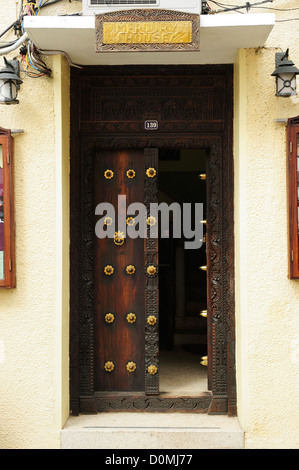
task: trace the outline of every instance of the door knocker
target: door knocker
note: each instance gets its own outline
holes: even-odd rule
[[[117,231],[116,233],[115,231],[114,239],[114,243],[118,246],[124,245],[123,244],[125,240],[124,235],[124,233],[123,232]]]

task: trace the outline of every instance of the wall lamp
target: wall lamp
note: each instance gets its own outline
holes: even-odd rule
[[[18,90],[22,81],[19,77],[19,64],[18,60],[14,60],[8,61],[4,56],[5,67],[0,70],[0,104],[17,104],[20,102],[15,98],[17,98]]]
[[[287,49],[286,52],[278,53],[275,54],[276,69],[271,75],[276,77],[276,96],[289,97],[296,94],[296,77],[299,73],[299,70],[289,58],[289,49]]]

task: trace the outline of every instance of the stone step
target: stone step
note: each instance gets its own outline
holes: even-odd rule
[[[77,417],[70,417],[61,432],[61,449],[191,449],[244,449],[244,434],[237,418],[217,415],[213,416],[195,413],[158,413],[121,412],[115,413],[100,413],[96,415],[81,415]]]

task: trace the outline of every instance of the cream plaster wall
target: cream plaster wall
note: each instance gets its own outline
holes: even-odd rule
[[[68,416],[68,217],[68,130],[69,126],[68,107],[69,100],[68,85],[69,68],[60,56],[44,58],[53,72],[53,78],[32,79],[21,73],[23,81],[19,94],[19,104],[14,106],[0,106],[0,127],[12,129],[24,129],[23,133],[14,135],[16,247],[17,287],[12,290],[0,290],[0,377],[1,389],[0,412],[0,448],[58,448],[60,444],[60,430]],[[0,27],[1,31],[15,19],[15,8],[7,8],[8,0],[0,0]],[[5,56],[10,60],[17,54],[13,52]]]
[[[291,57],[299,67],[298,21],[276,24],[264,48],[260,50],[239,51],[235,67],[235,233],[236,255],[236,312],[238,412],[244,431],[246,448],[298,448],[299,344],[299,281],[287,279],[287,228],[285,126],[274,119],[299,115],[299,101],[275,97],[275,83],[273,77],[275,51],[289,47]],[[68,199],[69,150],[68,145],[69,70],[65,60],[57,56],[44,58],[53,72],[52,78],[31,79],[22,75],[23,82],[19,95],[20,105],[0,107],[0,127],[24,129],[25,133],[15,136],[15,187],[17,287],[13,290],[0,292],[0,448],[55,448],[60,446],[59,434],[68,414]],[[18,1],[0,0],[0,30],[15,20]],[[80,9],[78,2],[65,1],[44,10],[43,14],[72,13]],[[297,0],[277,0],[273,6],[288,8],[298,7]],[[277,19],[299,17],[299,12],[278,12]],[[238,0],[230,0],[229,4],[239,4]],[[11,53],[8,58],[12,58],[17,54]]]
[[[289,23],[274,27],[264,49],[258,50],[239,51],[236,67],[235,82],[236,111],[235,118],[235,185],[236,291],[238,408],[240,421],[245,431],[245,444],[247,448],[298,448],[299,396],[299,280],[288,280],[286,164],[286,147],[285,124],[277,123],[277,119],[293,117],[299,114],[299,98],[279,98],[275,96],[275,81],[271,75],[275,67],[275,52],[289,47],[292,60],[299,65],[299,40],[298,25]],[[297,2],[287,2],[294,7]]]

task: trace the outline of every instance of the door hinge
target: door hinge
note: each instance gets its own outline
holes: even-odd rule
[[[8,151],[7,153],[7,163],[9,166],[10,162],[10,155]]]
[[[9,263],[9,271],[12,271],[12,261],[10,258]]]
[[[291,250],[291,257],[292,263],[294,260],[294,252],[295,251]]]
[[[289,149],[290,153],[292,153],[293,147],[293,143],[291,140],[289,143]]]

